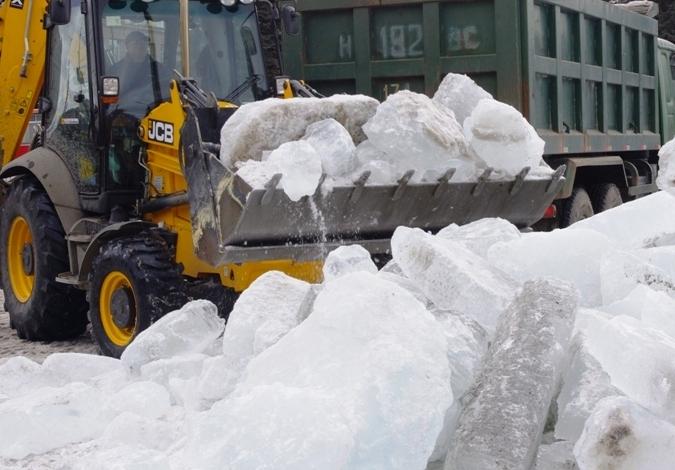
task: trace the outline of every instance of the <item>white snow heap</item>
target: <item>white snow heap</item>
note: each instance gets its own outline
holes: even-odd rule
[[[663,146],[659,152],[659,171],[657,179],[657,184],[661,190],[666,191],[675,197],[675,138]]]
[[[331,252],[326,259],[324,263],[323,270],[324,280],[329,281],[353,272],[363,271],[377,274],[378,270],[372,259],[370,254],[366,249],[359,245],[347,245],[339,247]]]
[[[250,360],[277,342],[305,319],[311,310],[315,295],[311,285],[279,272],[268,272],[256,280],[238,299],[229,317],[222,344],[223,355],[207,361],[199,382],[199,393],[202,399],[212,401],[224,398],[234,389]]]
[[[375,113],[378,103],[375,99],[361,95],[335,95],[328,98],[302,98],[284,99],[272,98],[242,105],[225,124],[221,131],[221,159],[227,166],[234,167],[235,163],[248,160],[261,161],[264,152],[274,150],[285,143],[301,139],[311,124],[331,118],[335,119],[344,126],[357,144],[365,140],[362,127]]]
[[[557,392],[574,323],[576,311],[576,294],[572,286],[560,282],[537,281],[525,283],[522,291],[500,320],[494,340],[489,349],[473,388],[468,392],[467,403],[459,419],[452,446],[445,463],[445,470],[511,470],[531,468],[535,461],[537,451],[546,422],[551,403]]]
[[[54,377],[49,377],[42,373],[41,365],[23,356],[9,358],[5,363],[0,364],[0,403],[6,400],[23,394],[31,390],[49,385],[53,383]]]
[[[356,147],[348,131],[338,122],[332,118],[312,124],[308,127],[303,139],[312,145],[318,154],[320,155],[323,171],[328,177],[338,177],[346,175],[356,170],[358,163],[356,156]]]
[[[141,366],[160,359],[165,359],[184,354],[199,353],[203,351],[217,338],[223,333],[225,323],[223,319],[219,317],[217,307],[209,301],[203,300],[190,302],[180,309],[166,315],[153,324],[150,328],[140,333],[133,343],[126,348],[121,358],[122,362],[137,372]]]
[[[580,470],[610,469],[615,470],[673,470],[673,449],[675,449],[675,426],[663,420],[626,398],[620,397],[610,397],[600,402],[587,422],[581,437],[575,446],[574,452]]]
[[[463,181],[475,179],[476,173],[475,167],[468,154],[467,146],[461,127],[450,110],[436,106],[432,100],[424,95],[408,91],[401,91],[388,97],[377,109],[376,114],[364,125],[363,129],[369,140],[375,147],[386,155],[386,159],[402,171],[415,170],[417,176],[421,177],[428,171],[437,172],[439,177],[450,168],[457,168],[457,173],[453,181]]]
[[[471,114],[481,100],[486,99],[493,99],[492,95],[479,86],[467,75],[450,73],[445,76],[433,98],[434,103],[444,107],[452,111],[460,125],[463,125],[465,121]]]
[[[518,110],[506,104],[490,99],[480,101],[469,118],[464,122],[464,133],[468,144],[478,158],[487,166],[511,176],[515,176],[526,167],[537,169],[541,166],[545,143]]]
[[[453,403],[446,347],[447,341],[433,316],[410,294],[370,273],[360,272],[346,275],[326,284],[316,299],[312,313],[305,321],[249,363],[244,378],[232,395],[204,414],[188,444],[187,457],[194,467],[204,470],[221,469],[224,461],[232,468],[411,469],[424,468],[441,428],[445,411]]]
[[[558,441],[550,444],[542,444],[539,449],[535,465],[532,470],[578,470],[573,452],[574,442]]]
[[[467,249],[459,243],[435,237],[421,230],[398,227],[391,240],[393,258],[408,278],[418,285],[424,294],[440,309],[457,311],[476,321],[490,333],[494,332],[499,317],[514,297],[516,288],[515,283],[489,265],[484,259]]]

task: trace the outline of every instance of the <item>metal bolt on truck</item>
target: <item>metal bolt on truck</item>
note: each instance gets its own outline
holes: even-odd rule
[[[287,71],[324,93],[362,93],[382,99],[403,88],[432,95],[446,73],[467,74],[496,98],[515,107],[525,115],[546,142],[545,159],[554,169],[566,165],[566,183],[542,227],[564,227],[629,200],[655,191],[659,147],[675,136],[675,45],[659,38],[657,20],[599,0],[510,0],[424,1],[298,0],[298,9],[301,13],[301,34],[284,38],[284,54]]]
[[[562,170],[545,179],[525,179],[525,173],[511,181],[489,179],[489,171],[475,183],[453,182],[450,172],[434,183],[414,184],[405,178],[393,185],[367,186],[364,179],[294,202],[271,181],[264,189],[253,189],[218,159],[222,127],[241,103],[273,97],[312,96],[312,89],[281,74],[281,28],[288,37],[298,29],[298,16],[292,5],[250,0],[6,0],[0,3],[0,175],[4,193],[0,223],[0,275],[12,326],[20,337],[32,340],[56,340],[81,334],[90,321],[94,336],[103,353],[118,357],[136,336],[158,318],[192,298],[214,299],[225,315],[234,295],[267,271],[278,270],[308,281],[319,281],[324,250],[345,243],[361,243],[374,255],[386,253],[394,230],[401,225],[438,230],[454,222],[465,223],[485,217],[502,217],[523,228],[540,219],[564,183]],[[488,71],[499,66],[499,91],[521,97],[514,52],[459,60]],[[358,70],[358,90],[379,88],[361,66],[371,58],[360,49],[370,42],[355,36],[352,44],[358,64],[306,65],[304,71],[349,77]],[[657,75],[614,72],[599,87],[609,90],[618,73],[623,81],[622,94],[636,94],[639,106],[656,106]],[[646,132],[602,141],[612,145],[632,145],[652,128],[646,151],[659,146],[658,121],[631,112],[627,101],[625,119]],[[338,10],[336,24],[358,25],[358,35],[368,32],[370,10]],[[39,114],[40,128],[28,154],[15,156],[35,108]],[[650,37],[656,55],[655,22],[632,15],[640,48]],[[332,32],[333,17],[307,11],[304,34],[311,30],[310,23]],[[462,8],[514,6],[516,2],[448,2],[442,5]],[[416,70],[419,58],[405,65],[373,62],[372,70]],[[433,37],[412,41],[407,49],[431,51]],[[650,176],[648,158],[644,167],[634,163],[636,183]],[[552,143],[574,148],[584,139],[571,140],[572,134]],[[562,61],[543,57],[538,67],[554,70]],[[424,17],[429,19],[441,4],[424,2]],[[559,126],[565,118],[550,107],[547,115]],[[441,61],[424,68],[434,77],[440,76]],[[639,67],[657,62],[639,53]],[[542,90],[555,83],[560,77],[542,81]],[[317,209],[323,214],[320,227],[313,215]],[[310,46],[322,53],[325,40]],[[427,34],[405,26],[406,34]],[[594,70],[599,81],[605,68]],[[498,37],[494,44],[504,45],[505,38]],[[354,13],[354,23],[342,21]]]

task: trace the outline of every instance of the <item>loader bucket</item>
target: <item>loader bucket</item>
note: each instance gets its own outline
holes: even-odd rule
[[[414,227],[435,232],[453,223],[464,224],[488,217],[501,217],[521,228],[529,227],[541,218],[564,184],[564,167],[559,168],[550,179],[526,179],[527,169],[511,182],[490,180],[491,171],[487,170],[475,183],[457,183],[452,181],[452,170],[433,184],[411,184],[412,169],[396,185],[373,186],[367,185],[368,171],[349,187],[336,187],[324,195],[320,189],[312,196],[293,203],[278,186],[281,175],[273,177],[264,189],[254,189],[239,177],[231,173],[211,151],[203,147],[191,149],[186,156],[189,200],[191,208],[194,246],[200,259],[215,265],[270,259],[318,260],[334,246],[346,243],[360,243],[374,254],[388,252],[390,238],[398,226]]]

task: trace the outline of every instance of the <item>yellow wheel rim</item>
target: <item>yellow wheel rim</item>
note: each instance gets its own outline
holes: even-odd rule
[[[99,302],[99,311],[101,323],[104,331],[111,342],[116,345],[122,347],[129,345],[134,337],[137,324],[137,318],[135,310],[135,295],[129,278],[124,274],[117,271],[113,271],[106,276],[103,281],[101,286]],[[119,305],[115,305],[115,298],[122,294],[131,296],[130,303],[134,303],[127,315],[126,321],[121,324],[119,317]]]
[[[7,242],[7,262],[10,284],[14,295],[19,302],[26,303],[30,298],[35,284],[34,263],[34,255],[32,234],[29,226],[25,218],[18,216],[12,221]]]

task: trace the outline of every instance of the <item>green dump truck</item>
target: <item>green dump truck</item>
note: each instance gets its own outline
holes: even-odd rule
[[[498,99],[516,107],[529,119],[546,142],[545,159],[551,166],[567,165],[567,182],[554,208],[547,213],[554,226],[565,226],[626,201],[655,191],[659,147],[675,136],[675,45],[659,38],[656,20],[598,0],[297,0],[297,7],[302,19],[299,35],[284,37],[284,57],[287,73],[305,80],[325,95],[340,92],[367,94],[382,99],[402,88],[433,95],[445,73],[466,73]]]

